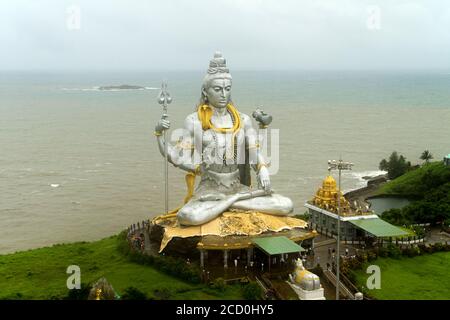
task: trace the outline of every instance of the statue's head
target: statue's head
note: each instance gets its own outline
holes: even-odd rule
[[[303,269],[303,264],[301,259],[299,258],[297,258],[296,262],[295,260],[296,268],[297,269]]]
[[[231,101],[231,94],[232,78],[226,65],[226,61],[220,52],[216,52],[213,59],[210,62],[208,70],[203,82],[201,96],[201,103],[210,105],[217,108],[225,108]]]

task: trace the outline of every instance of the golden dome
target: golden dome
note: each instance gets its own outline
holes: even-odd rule
[[[337,187],[336,186],[336,182],[334,178],[330,175],[328,175],[323,181],[323,182],[322,186],[324,190],[331,191],[336,191]]]
[[[312,201],[315,205],[332,212],[337,212],[337,200],[340,196],[341,204],[341,212],[344,214],[349,211],[349,204],[341,192],[337,188],[336,180],[329,174],[322,182],[322,187],[318,189]]]

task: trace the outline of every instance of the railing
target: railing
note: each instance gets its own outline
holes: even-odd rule
[[[403,241],[405,240],[397,240],[396,239],[395,244],[400,245],[405,245],[421,243],[425,242],[425,238],[420,238],[416,239],[410,240]]]
[[[261,287],[262,291],[262,295],[261,298],[266,298],[269,292],[273,292],[272,288],[270,284],[265,283],[267,279],[262,278],[264,279],[261,280],[258,276],[255,276],[255,280],[257,284]],[[277,292],[275,290],[275,294],[278,299],[279,299]]]
[[[265,274],[261,275],[262,280],[263,284],[264,285],[268,288],[266,292],[267,295],[267,292],[270,292],[274,294],[276,299],[281,300],[283,300],[283,298],[277,290],[275,289],[270,280]]]
[[[347,287],[343,282],[342,279],[342,272],[340,275],[340,282],[339,280],[340,288],[340,293],[349,298],[350,299],[354,300],[354,295]],[[337,282],[336,275],[332,272],[329,270],[324,270],[323,275],[327,278],[328,282],[332,284],[335,288],[337,286]]]
[[[129,235],[131,235],[131,233],[136,233],[136,232],[145,230],[145,229],[150,223],[150,221],[148,219],[147,221],[143,220],[143,221],[135,223],[135,224],[130,225],[127,229],[128,236]]]
[[[129,243],[132,248],[139,251],[144,252],[150,248],[148,241],[148,237],[146,237],[146,232],[147,228],[150,224],[149,220],[146,221],[144,220],[131,225],[127,228],[127,239]]]
[[[340,279],[353,295],[360,291],[343,273],[340,274]]]
[[[409,239],[407,240],[391,240],[393,241],[386,240],[382,240],[381,243],[385,245],[391,243],[399,245],[408,245],[413,244],[424,243],[426,237],[419,238],[418,236],[412,236],[407,238]],[[380,244],[380,241],[375,240],[371,241],[370,240],[369,238],[365,239],[350,240],[341,237],[341,243],[357,245],[366,245],[370,242],[374,244],[376,243]],[[328,237],[336,239],[337,238],[336,234],[333,233],[327,229],[319,228],[317,229],[318,233],[319,233]],[[316,245],[320,247],[320,244]],[[421,224],[424,225],[428,225],[426,224]]]

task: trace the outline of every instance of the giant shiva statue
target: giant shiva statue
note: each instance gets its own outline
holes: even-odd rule
[[[293,205],[290,199],[273,192],[271,188],[269,172],[263,155],[258,151],[259,145],[258,137],[249,116],[238,111],[231,100],[232,78],[221,53],[217,52],[211,61],[201,89],[201,97],[200,102],[195,112],[187,116],[184,125],[184,133],[175,146],[164,140],[163,131],[170,129],[170,121],[165,113],[154,128],[160,152],[164,156],[165,144],[167,142],[168,156],[168,161],[177,167],[188,172],[188,177],[202,176],[198,186],[185,200],[185,204],[178,210],[177,217],[180,225],[200,225],[213,219],[229,209],[237,209],[247,211],[256,211],[276,215],[287,215],[293,211]],[[250,166],[255,170],[258,180],[258,189],[252,189],[248,178]]]

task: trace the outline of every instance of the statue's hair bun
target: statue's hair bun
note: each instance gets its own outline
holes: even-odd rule
[[[225,73],[229,73],[229,69],[226,66],[226,60],[222,55],[222,53],[217,51],[216,53],[215,51],[214,57],[211,61],[210,59],[209,67],[207,72],[208,74]]]

